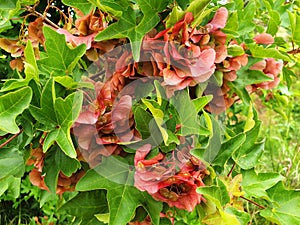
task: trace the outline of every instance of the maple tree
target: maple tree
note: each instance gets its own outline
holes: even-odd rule
[[[283,183],[284,177],[276,173],[256,173],[256,167],[263,153],[265,140],[260,138],[261,121],[255,108],[254,97],[272,94],[279,86],[289,88],[295,75],[291,68],[299,66],[300,28],[299,1],[274,0],[242,1],[190,0],[166,1],[134,0],[100,1],[92,0],[58,1],[16,0],[0,3],[0,14],[3,19],[0,23],[0,46],[11,69],[4,76],[0,83],[0,195],[9,193],[16,199],[20,193],[20,183],[24,174],[29,177],[31,183],[48,193],[57,193],[63,202],[58,211],[74,216],[74,224],[231,224],[248,224],[251,218],[244,202],[250,203],[259,208],[261,217],[276,224],[296,224],[300,222],[299,211],[299,191],[286,189]],[[16,36],[10,36],[16,26],[21,30]],[[65,197],[66,192],[74,192],[72,198]]]

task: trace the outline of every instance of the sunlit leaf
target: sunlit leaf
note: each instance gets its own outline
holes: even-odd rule
[[[254,170],[252,170],[242,171],[243,179],[242,183],[243,191],[245,191],[248,196],[260,198],[264,198],[269,200],[269,198],[266,191],[267,190],[272,187],[280,181],[283,180],[283,177],[277,173],[255,173]]]
[[[220,209],[227,204],[230,200],[230,198],[227,190],[225,185],[224,184],[221,180],[217,178],[217,180],[216,178],[217,184],[215,185],[199,187],[197,190],[197,192],[204,195],[204,197],[209,199]]]
[[[93,7],[93,6],[89,1],[85,0],[62,0],[62,2],[66,5],[71,6],[78,9],[82,11],[85,15],[89,13]]]
[[[0,96],[0,130],[5,131],[5,132],[14,134],[19,132],[19,130],[18,125],[17,125],[15,120],[17,116],[23,112],[29,106],[32,96],[32,91],[30,87],[25,87],[16,91],[7,93],[7,94]]]
[[[299,213],[300,207],[300,195],[299,191],[291,190],[287,190],[280,181],[277,185],[267,191],[269,198],[274,202],[272,208],[268,208],[261,211],[260,215],[264,217],[270,221],[280,225],[284,225],[299,224],[300,222],[300,217]]]
[[[128,6],[122,9],[122,17],[117,22],[112,24],[105,29],[96,36],[95,40],[100,41],[117,38],[123,38],[127,37],[130,41],[133,55],[133,57],[136,61],[139,59],[141,42],[145,34],[149,32],[151,29],[155,27],[160,20],[158,13],[162,11],[167,5],[169,1],[163,1],[157,0],[153,1],[147,0],[138,0],[137,2],[143,14],[143,19],[139,22],[137,21],[136,14],[133,8],[128,4]]]
[[[43,72],[51,76],[58,76],[71,74],[74,68],[79,60],[83,55],[85,53],[86,49],[85,45],[81,45],[75,48],[71,48],[66,44],[66,40],[64,35],[58,33],[50,28],[51,27],[44,26],[43,30],[46,40],[45,45],[47,52],[48,56],[38,61],[38,64]]]

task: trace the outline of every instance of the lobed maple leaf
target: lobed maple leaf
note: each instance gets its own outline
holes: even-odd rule
[[[75,188],[79,191],[88,191],[98,189],[107,189],[107,199],[109,207],[109,225],[125,225],[133,218],[136,207],[143,206],[150,216],[153,224],[158,225],[160,218],[160,213],[162,209],[162,202],[157,202],[146,192],[142,192],[133,186],[133,178],[134,172],[132,171],[127,163],[120,160],[116,157],[103,158],[102,163],[93,169],[88,171],[86,175],[79,181]]]

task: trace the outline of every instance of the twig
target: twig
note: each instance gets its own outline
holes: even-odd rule
[[[292,55],[296,54],[299,54],[300,52],[300,48],[296,49],[294,49],[287,52],[289,54],[294,54]]]
[[[236,165],[235,161],[233,165],[232,165],[231,169],[227,175],[227,177],[231,177],[230,176],[232,173]]]
[[[47,18],[47,17],[40,13],[36,11],[35,10],[35,9],[29,6],[25,6],[26,9],[30,12],[40,17],[49,24],[53,27],[57,29],[61,28],[60,27]]]
[[[263,209],[267,208],[249,199],[242,196],[239,197],[257,206],[262,209]]]
[[[3,143],[0,145],[0,149],[7,145],[8,144],[20,134],[24,131],[22,129],[17,133],[15,134]]]

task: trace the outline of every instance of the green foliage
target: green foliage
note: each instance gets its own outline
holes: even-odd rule
[[[84,0],[78,0],[74,1],[74,0],[73,1],[69,0],[62,0],[63,3],[68,6],[71,6],[80,10],[86,15],[86,14],[91,13],[89,12],[93,9],[93,5],[88,1]]]
[[[19,132],[19,130],[18,125],[17,125],[15,120],[17,116],[23,112],[28,107],[32,97],[32,91],[30,87],[25,87],[13,92],[8,93],[1,96],[0,97],[0,119],[1,121],[0,130],[9,133],[15,134]]]
[[[19,196],[20,190],[20,182],[25,170],[24,161],[22,156],[18,151],[16,148],[6,148],[1,150],[0,163],[0,195],[1,195],[7,191],[7,195],[16,198]]]
[[[85,219],[88,219],[99,213],[106,213],[108,208],[107,202],[105,201],[106,197],[106,194],[104,190],[93,190],[95,191],[86,192],[82,192],[77,195],[65,204],[59,209],[61,211],[80,218],[81,217]]]
[[[155,27],[160,20],[159,16],[157,14],[162,11],[167,5],[169,1],[161,1],[157,0],[153,1],[147,0],[138,0],[137,2],[143,16],[140,22],[138,22],[137,14],[134,10],[130,5],[128,1],[117,1],[115,4],[122,10],[120,19],[115,23],[111,24],[108,28],[98,34],[96,38],[97,41],[101,41],[110,39],[127,37],[131,43],[132,53],[135,60],[139,60],[141,42],[146,33],[148,33],[151,29]],[[106,9],[105,6],[110,7],[111,1],[105,1],[101,3],[97,1],[96,5],[100,8]],[[104,7],[100,6],[104,5]]]
[[[298,210],[300,205],[299,201],[300,199],[300,195],[299,191],[290,190],[286,190],[283,185],[281,181],[280,183],[268,190],[268,194],[273,202],[275,202],[275,203],[272,207],[272,209],[266,209],[262,211],[261,210],[261,215],[271,221],[281,225],[296,224],[300,222],[300,218],[298,212]]]
[[[228,1],[223,4],[216,0],[179,0],[175,1],[125,0],[74,0],[51,1],[46,3],[33,0],[13,0],[0,3],[1,65],[0,100],[0,223],[35,224],[36,217],[43,224],[96,224],[123,225],[133,222],[182,225],[271,223],[287,225],[300,223],[299,191],[285,188],[299,188],[299,142],[297,138],[299,131],[299,84],[295,81],[299,75],[300,28],[299,4],[295,1],[273,0],[249,1]],[[206,49],[223,59],[207,68]],[[130,42],[131,51],[125,53],[119,50],[111,54],[110,49]],[[274,41],[255,41],[256,34],[268,33]],[[193,22],[180,21],[188,11],[194,16]],[[137,87],[125,89],[126,85],[139,79],[143,81]],[[217,12],[220,7],[225,7],[229,14],[228,19]],[[147,39],[155,43],[149,51],[143,40],[148,33]],[[86,71],[95,66],[101,73],[90,74]],[[158,34],[155,39],[168,43],[164,47],[150,38]],[[251,67],[260,63],[266,63],[265,67],[255,70]],[[71,34],[65,36],[57,32],[57,27]],[[273,66],[266,65],[269,58],[275,59]],[[41,18],[43,26],[39,27],[35,16]],[[222,30],[213,26],[220,26],[226,19],[226,25]],[[201,69],[209,71],[197,77]],[[146,60],[141,57],[141,48],[145,54]],[[167,75],[176,85],[169,84]],[[283,117],[274,116],[274,112],[279,113]],[[143,80],[148,77],[152,78],[150,82]],[[263,127],[268,120],[269,128]],[[153,192],[148,191],[148,183]]]
[[[124,162],[119,160],[116,158],[107,158],[101,165],[87,172],[87,173],[79,182],[76,187],[77,190],[82,191],[88,191],[98,189],[103,189],[107,190],[107,200],[109,208],[109,225],[116,224],[125,224],[133,218],[135,210],[138,206],[143,206],[144,208],[149,214],[152,220],[153,224],[159,224],[159,214],[162,209],[162,203],[155,201],[150,195],[145,192],[141,192],[133,186],[133,172],[129,170],[129,165]],[[105,202],[105,199],[101,200]]]
[[[78,92],[70,94],[64,99],[60,98],[56,98],[55,89],[55,84],[53,79],[49,79],[44,88],[41,97],[41,108],[34,106],[30,106],[30,111],[33,117],[42,124],[45,126],[41,129],[45,131],[49,132],[45,138],[45,142],[43,146],[43,150],[45,151],[56,141],[57,143],[65,154],[72,158],[76,158],[76,152],[71,139],[70,130],[71,127],[76,118],[78,117],[83,99],[82,93]]]
[[[86,50],[85,46],[81,45],[73,49],[71,49],[65,42],[65,38],[63,34],[59,34],[50,28],[45,26],[43,30],[46,40],[45,45],[47,52],[48,56],[43,58],[38,61],[38,65],[40,66],[42,72],[49,76],[49,75],[54,76],[58,76],[66,74],[71,74],[78,61],[82,57]]]
[[[243,171],[243,179],[242,183],[243,189],[248,196],[250,196],[258,198],[264,198],[268,200],[269,200],[266,191],[267,190],[272,187],[284,178],[278,174],[274,173],[262,173],[256,174],[253,170]]]
[[[45,182],[51,192],[55,193],[56,191],[58,175],[61,172],[67,176],[70,176],[75,172],[81,167],[80,163],[75,159],[73,159],[69,157],[57,146],[53,146],[50,150],[48,155],[45,159],[44,166],[44,170],[46,173],[45,178]]]

